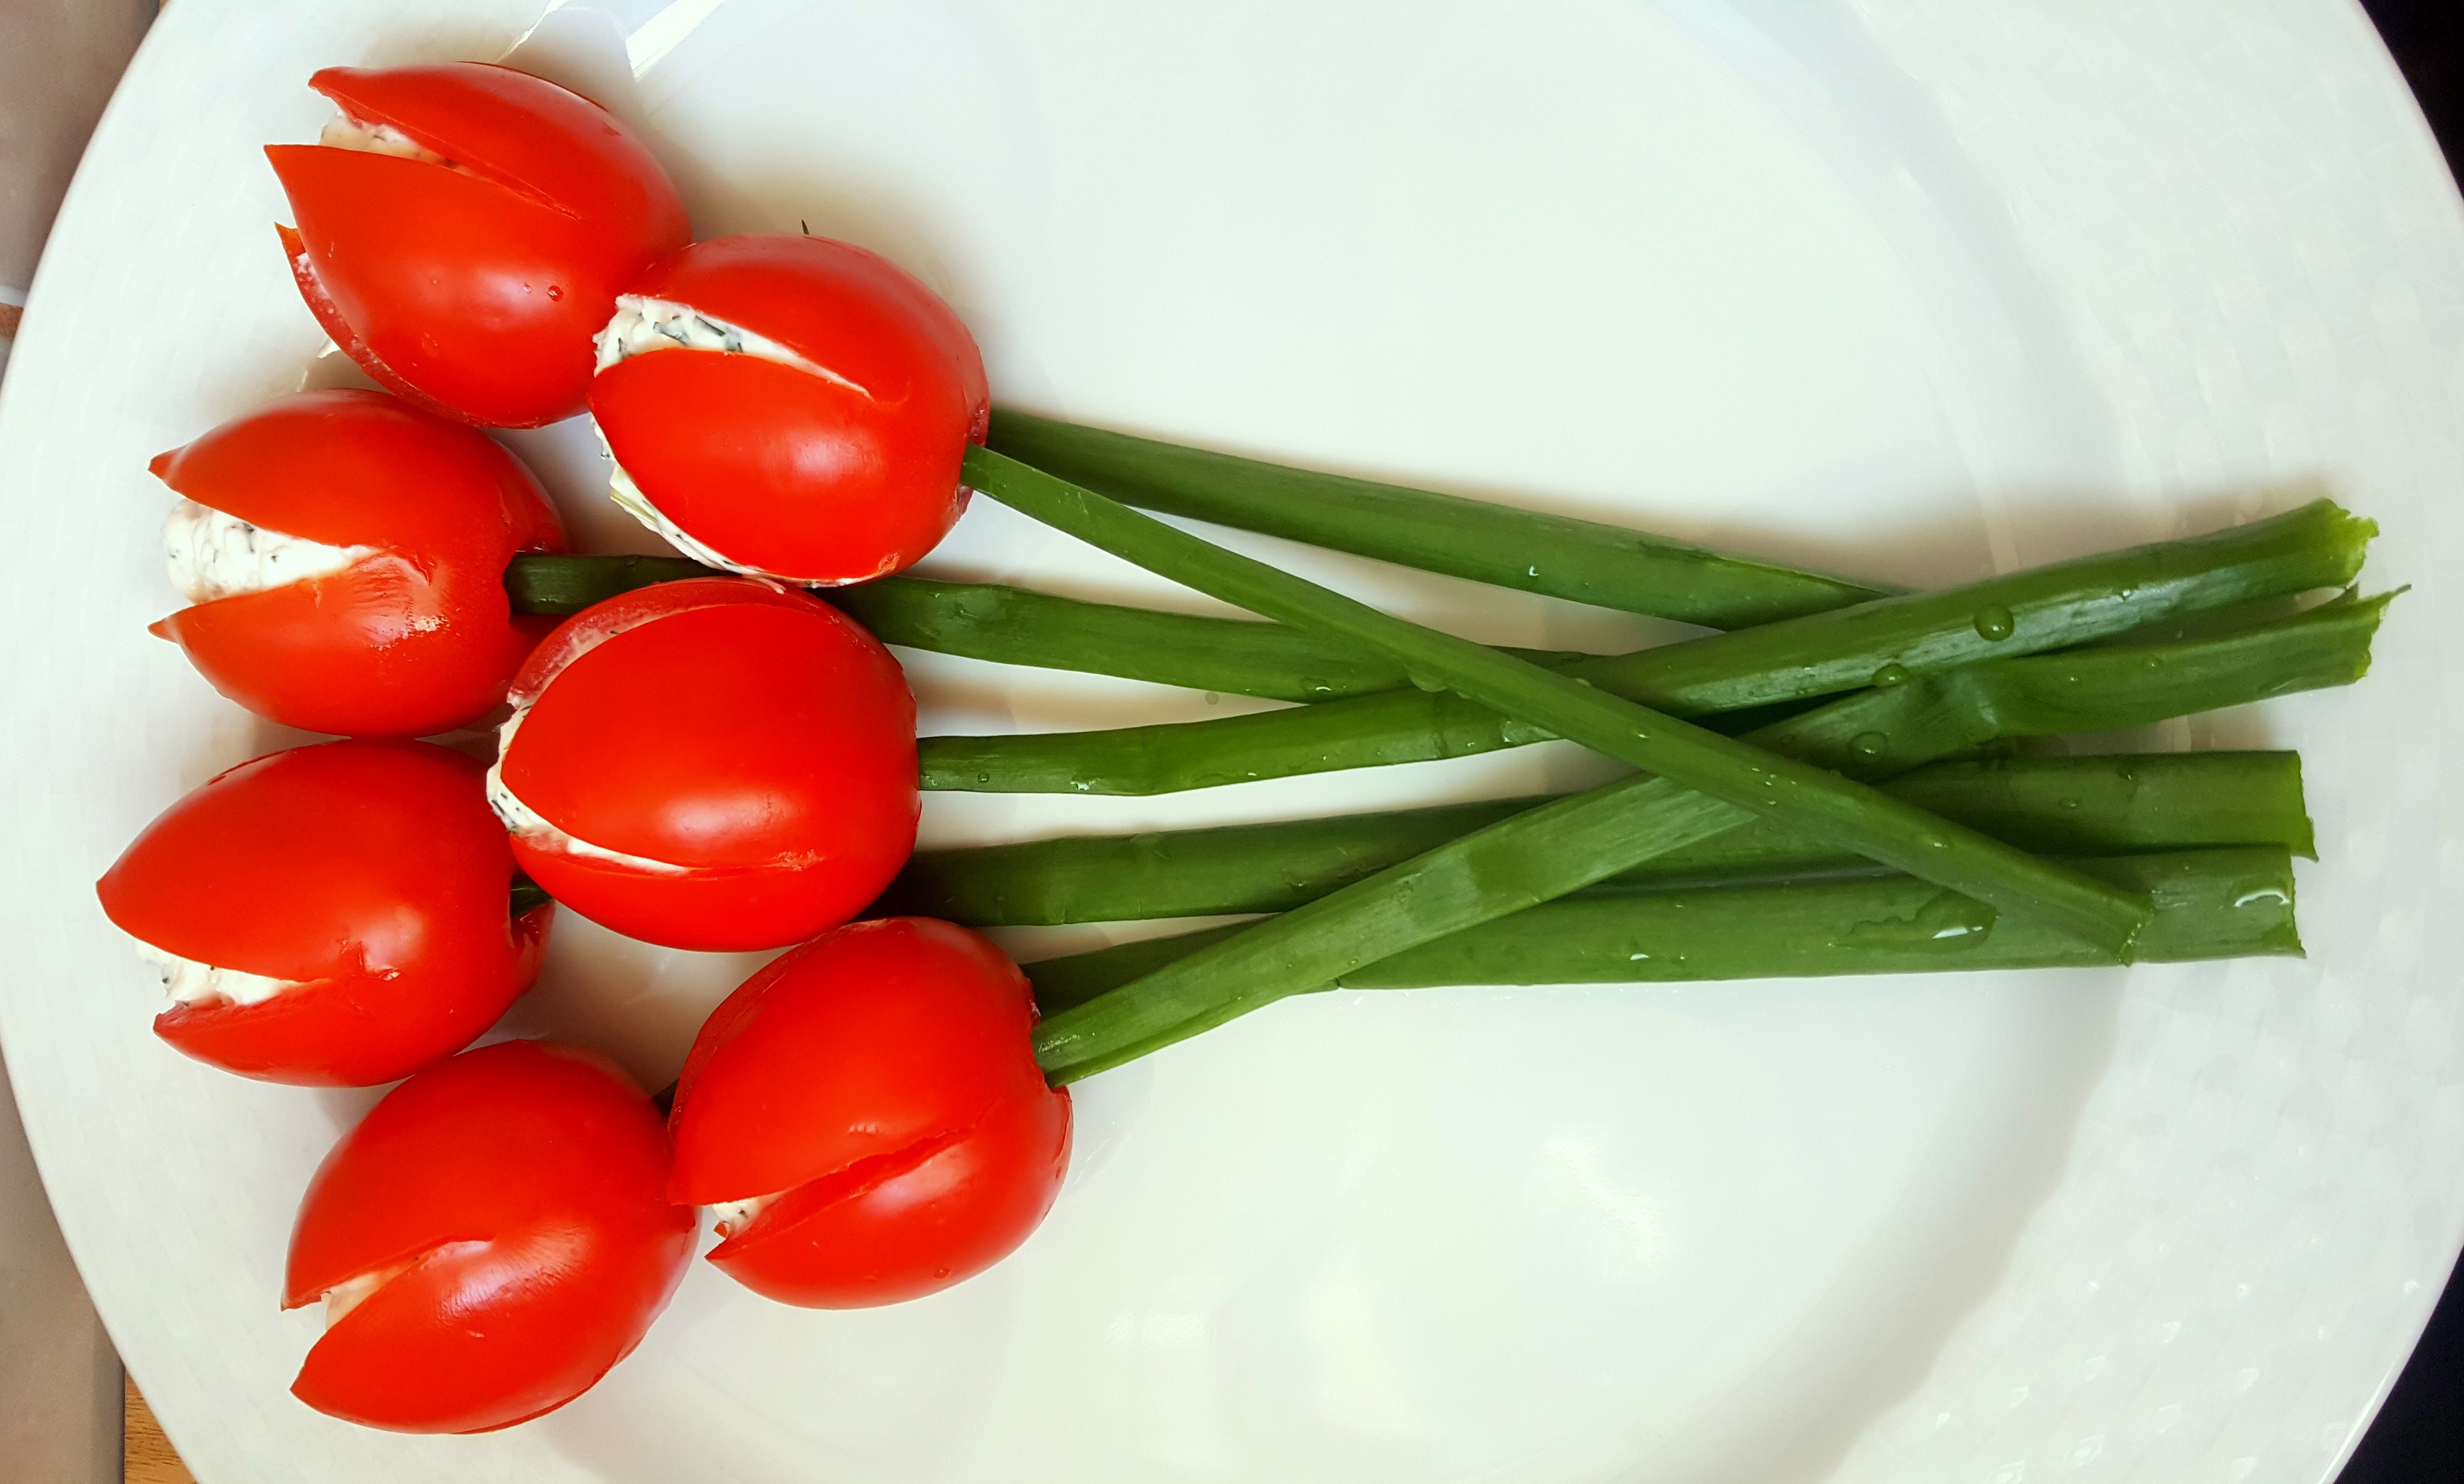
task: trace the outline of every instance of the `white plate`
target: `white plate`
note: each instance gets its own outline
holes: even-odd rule
[[[2409,1346],[2464,1233],[2453,767],[2456,505],[2464,389],[2464,229],[2426,132],[2358,10],[2343,0],[1453,4],[1257,0],[1235,9],[1094,0],[614,0],[552,15],[523,55],[649,120],[710,230],[810,227],[887,250],[951,295],[983,340],[999,395],[1019,404],[1591,513],[1889,578],[1935,583],[2247,516],[2267,482],[2324,472],[2387,528],[2372,585],[2415,579],[2362,687],[2166,729],[2166,746],[2268,741],[2303,750],[2325,861],[2303,874],[2307,963],[1627,991],[1455,991],[1293,1002],[1083,1087],[1077,1166],[1052,1219],[1011,1261],[941,1298],[882,1312],[817,1315],[768,1305],[699,1267],[642,1350],[581,1403],[503,1436],[404,1440],[326,1421],[285,1394],[317,1321],[274,1310],[289,1215],[314,1162],[368,1099],[257,1086],[182,1060],[147,1034],[154,993],[86,885],[148,817],[215,769],[287,740],[219,701],[141,625],[167,608],[145,457],[301,381],[319,342],[275,250],[281,197],[255,146],[315,136],[314,66],[500,55],[538,18],[535,0],[275,5],[182,0],[148,40],[95,142],[45,259],[0,414],[11,717],[1,1021],[30,1131],[70,1241],[131,1369],[205,1480],[1259,1480],[2323,1479]],[[1554,750],[1151,801],[935,797],[932,840],[1273,816],[1581,780],[1593,765]],[[741,964],[640,949],[568,921],[552,972],[516,1023],[603,1044],[656,1081]],[[1191,695],[931,660],[916,665],[937,730],[1031,728],[1208,713]],[[1648,637],[1643,622],[1283,548],[1294,567],[1487,640],[1607,646]],[[933,565],[1076,592],[1197,602],[980,505]],[[600,539],[636,539],[595,500],[589,440],[571,427],[514,439]]]

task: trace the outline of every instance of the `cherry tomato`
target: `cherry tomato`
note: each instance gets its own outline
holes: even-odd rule
[[[372,1085],[400,1078],[463,1047],[495,1020],[535,977],[553,907],[509,916],[512,852],[485,799],[480,764],[428,743],[357,739],[299,748],[250,760],[212,778],[153,820],[97,884],[108,918],[165,959],[165,986],[188,996],[155,1018],[156,1034],[188,1056],[256,1080],[314,1085]]]
[[[593,337],[613,312],[615,295],[644,267],[691,240],[686,214],[673,186],[638,138],[598,104],[555,84],[498,65],[458,62],[377,69],[328,68],[309,79],[345,116],[327,137],[375,141],[375,148],[274,144],[266,150],[297,219],[297,229],[278,229],[301,294],[328,335],[379,382],[430,408],[479,424],[530,427],[582,411],[594,364]]]
[[[705,1022],[681,1076],[671,1120],[678,1152],[671,1194],[678,1202],[721,1205],[720,1243],[708,1257],[725,1273],[767,1297],[805,1307],[864,1307],[925,1296],[978,1273],[1017,1248],[1048,1211],[1067,1165],[1071,1121],[1067,1093],[1046,1086],[1032,1049],[1035,1011],[1025,976],[985,938],[932,918],[889,918],[850,924],[787,953],[747,980]]]
[[[697,316],[670,317],[666,336],[642,330],[632,339],[654,347],[605,365],[592,384],[590,406],[622,469],[667,534],[693,554],[727,566],[825,584],[863,581],[913,564],[941,539],[964,510],[968,492],[959,481],[966,446],[983,441],[991,408],[981,359],[964,325],[936,295],[883,258],[846,243],[809,236],[751,234],[701,242],[653,266],[628,287],[610,338],[646,306],[685,305]],[[698,344],[737,331],[762,338],[745,353],[675,345],[675,334]]]
[[[260,715],[307,731],[362,735],[412,735],[444,731],[476,721],[500,705],[512,675],[553,621],[512,614],[503,580],[515,553],[565,550],[565,531],[539,485],[515,458],[485,435],[374,391],[332,390],[294,395],[234,419],[152,462],[151,471],[186,499],[248,523],[235,531],[244,539],[297,537],[333,547],[374,549],[337,572],[285,580],[277,561],[267,566],[268,585],[201,601],[154,624],[152,631],[178,644],[216,690]]]
[[[543,643],[517,678],[490,797],[513,833],[516,861],[559,901],[619,932],[673,948],[746,950],[784,946],[847,921],[880,893],[912,851],[919,808],[913,703],[896,661],[855,622],[815,599],[755,578],[712,578],[666,583],[619,596],[571,618]]]
[[[467,1052],[419,1074],[389,1093],[329,1153],[307,1189],[290,1243],[283,1307],[326,1301],[327,1329],[308,1354],[292,1392],[320,1412],[365,1426],[407,1432],[484,1432],[532,1419],[580,1396],[634,1348],[680,1282],[698,1225],[693,1212],[666,1201],[670,1143],[651,1102],[612,1064],[589,1052],[543,1042],[508,1041]]]

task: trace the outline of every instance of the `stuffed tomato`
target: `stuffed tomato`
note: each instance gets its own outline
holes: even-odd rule
[[[935,919],[888,918],[849,925],[787,953],[754,975],[715,1011],[697,1037],[680,1079],[671,1119],[677,1148],[671,1194],[679,1202],[717,1207],[719,1243],[709,1260],[754,1291],[793,1305],[836,1308],[886,1304],[935,1292],[985,1269],[1019,1246],[1047,1213],[1067,1169],[1072,1120],[1068,1094],[1046,1085],[1032,1048],[1035,1007],[1023,973],[981,935]]]
[[[297,228],[278,229],[301,295],[331,338],[379,382],[432,409],[481,425],[531,427],[581,412],[593,370],[593,338],[613,313],[616,294],[648,265],[689,241],[688,218],[673,186],[641,141],[604,108],[567,89],[500,65],[456,62],[378,69],[327,68],[309,80],[341,111],[316,145],[270,145],[266,152],[287,194]]]
[[[857,583],[917,561],[949,531],[967,504],[960,465],[968,446],[984,440],[991,406],[981,358],[963,322],[927,287],[878,255],[848,244],[806,235],[742,235],[701,242],[655,265],[628,287],[602,338],[589,404],[616,463],[617,501],[689,555],[715,565],[818,584]]]
[[[460,1049],[495,1022],[535,978],[553,906],[512,914],[513,856],[485,798],[480,764],[429,743],[358,739],[310,746],[259,757],[219,775],[163,813],[97,884],[103,909],[157,969],[173,1002],[155,1018],[155,1033],[181,1052],[227,1070],[264,1080],[317,1085],[373,1085],[402,1077]]]
[[[848,920],[882,890],[912,852],[919,806],[913,702],[895,660],[854,622],[809,596],[746,578],[710,578],[667,583],[622,595],[578,614],[543,642],[517,679],[489,791],[522,869],[561,903],[618,932],[671,947],[704,949],[781,948]]]
[[[474,723],[501,705],[512,675],[553,622],[513,614],[503,580],[516,554],[565,550],[564,528],[538,483],[513,456],[484,435],[376,391],[334,390],[294,395],[231,420],[153,461],[151,470],[180,496],[165,530],[171,582],[193,604],[153,625],[153,632],[177,644],[215,689],[254,712],[301,730],[353,735],[426,735]]]
[[[323,1301],[327,1327],[307,1356],[292,1391],[315,1409],[363,1426],[410,1432],[480,1432],[517,1424],[561,1406],[587,1389],[634,1348],[674,1291],[692,1253],[696,1217],[666,1200],[671,1146],[654,1105],[617,1067],[589,1052],[540,1042],[510,1041],[470,1051],[419,1074],[386,1095],[326,1157],[305,1195],[290,1244],[283,1302],[288,1309]]]

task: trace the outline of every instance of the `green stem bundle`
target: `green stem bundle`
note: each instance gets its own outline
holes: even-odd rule
[[[1039,1053],[1055,1081],[1070,1080],[1125,1061],[1463,927],[1552,900],[1737,828],[1741,821],[1667,780],[1642,775],[1516,815],[1221,940],[1104,997],[1050,1017],[1038,1030]],[[1874,780],[2004,737],[2129,727],[2359,678],[2386,601],[2340,601],[2241,631],[2148,646],[2112,646],[2002,662],[1859,693],[1750,733],[1752,744]]]
[[[1661,715],[1581,682],[1407,622],[1206,542],[1014,461],[979,449],[966,458],[968,481],[987,495],[1126,559],[1254,613],[1367,645],[1402,662],[1423,687],[1448,688],[1660,776],[1626,779],[1492,825],[1220,944],[1154,977],[1179,982],[1104,1015],[1100,1004],[1057,1016],[1038,1027],[1039,1058],[1056,1079],[1134,1055],[1155,1037],[1337,979],[1342,973],[1443,933],[1548,900],[1757,814],[1803,830],[1815,838],[2122,954],[2151,909],[2143,895],[2036,859],[1823,769]],[[1637,829],[1646,812],[1656,828]]]

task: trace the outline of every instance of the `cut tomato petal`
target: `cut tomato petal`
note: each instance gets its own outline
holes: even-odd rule
[[[1028,1046],[1034,1009],[1023,975],[982,936],[935,919],[895,918],[853,924],[791,951],[751,977],[714,1014],[689,1058],[674,1114],[678,1148],[673,1199],[705,1205],[769,1194],[975,1124],[995,1104],[1044,1090]]]
[[[394,126],[427,148],[567,215],[622,235],[624,251],[643,262],[676,250],[689,238],[689,223],[664,172],[639,139],[598,103],[553,83],[501,65],[459,62],[378,69],[329,67],[312,76],[309,84],[354,119]]]
[[[691,233],[679,197],[650,153],[614,116],[576,93],[510,69],[475,62],[379,69],[328,68],[311,80],[354,120],[396,128],[450,164],[324,145],[274,145],[267,149],[298,226],[283,239],[302,295],[335,342],[381,382],[426,406],[483,425],[533,426],[579,412],[586,400],[596,331],[611,316],[615,293],[647,264],[684,246]]]
[[[359,341],[396,377],[464,417],[494,426],[536,426],[581,411],[594,361],[592,338],[613,311],[614,296],[630,264],[626,253],[577,220],[494,183],[426,162],[319,145],[274,145],[266,151],[284,186],[316,283]]]
[[[709,1260],[748,1288],[782,1302],[819,1308],[866,1307],[922,1298],[982,1271],[1012,1252],[1046,1215],[1066,1173],[1071,1139],[1071,1106],[1066,1092],[1042,1090],[1000,1105],[972,1126],[850,1180],[820,1179],[769,1204],[745,1230],[711,1251]]]
[[[293,1392],[317,1409],[366,1426],[419,1432],[490,1430],[534,1417],[578,1396],[632,1349],[680,1280],[696,1228],[693,1215],[662,1199],[669,1147],[654,1108],[618,1070],[594,1054],[535,1042],[507,1042],[462,1055],[413,1078],[388,1095],[330,1153],[309,1189],[294,1233],[285,1281],[285,1306],[303,1306],[369,1274],[385,1277],[311,1348]]]
[[[598,375],[591,404],[620,465],[665,517],[707,547],[739,563],[798,580],[836,583],[868,580],[911,564],[934,548],[965,510],[965,491],[959,482],[965,444],[955,420],[936,427],[807,370],[750,356],[690,350],[661,350],[630,357]]]
[[[916,417],[954,418],[957,438],[965,442],[971,423],[989,407],[988,383],[974,338],[946,301],[907,272],[875,252],[835,239],[789,234],[750,234],[712,238],[654,264],[631,282],[627,294],[689,305],[705,315],[771,338],[865,391],[879,404]]]
[[[850,925],[790,952],[752,976],[710,1015],[683,1067],[670,1122],[678,1145],[671,1196],[703,1205],[760,1200],[759,1208],[709,1255],[726,1273],[774,1299],[809,1306],[843,1307],[891,1302],[933,1292],[982,1270],[1017,1247],[1045,1216],[1066,1172],[1071,1129],[1068,1096],[1045,1085],[1031,1044],[1035,1012],[1024,974],[982,936],[935,919],[890,918]]]
[[[842,923],[879,894],[912,850],[919,804],[913,701],[894,659],[848,619],[815,600],[757,580],[730,578],[668,584],[624,596],[577,616],[543,643],[514,684],[518,711],[502,751],[497,774],[523,869],[572,908],[623,933],[675,947],[737,949],[781,947]]]
[[[668,524],[732,564],[807,582],[848,583],[887,575],[920,559],[963,513],[967,493],[958,481],[965,448],[984,436],[990,404],[980,355],[961,321],[932,291],[875,253],[829,239],[776,234],[712,238],[661,261],[631,282],[629,295],[673,303],[773,341],[802,361],[715,350],[656,348],[629,356],[601,370],[591,389],[591,409],[626,474]]]
[[[562,524],[534,478],[486,435],[371,391],[337,390],[290,397],[232,420],[152,463],[156,475],[189,499],[270,531],[331,545],[380,549],[341,572],[195,605],[154,625],[154,632],[180,644],[214,688],[258,713],[304,730],[363,735],[432,734],[469,724],[494,709],[540,632],[537,621],[515,618],[502,581],[517,552],[564,550]]]
[[[295,984],[260,1003],[173,1007],[157,1019],[158,1034],[184,1052],[247,1076],[291,1083],[364,1085],[394,1080],[451,1054],[490,1026],[535,975],[548,918],[545,909],[508,921],[512,853],[483,797],[477,763],[428,744],[366,740],[302,748],[255,759],[215,777],[165,813],[127,849],[97,886],[106,915],[129,935],[184,959]]]

